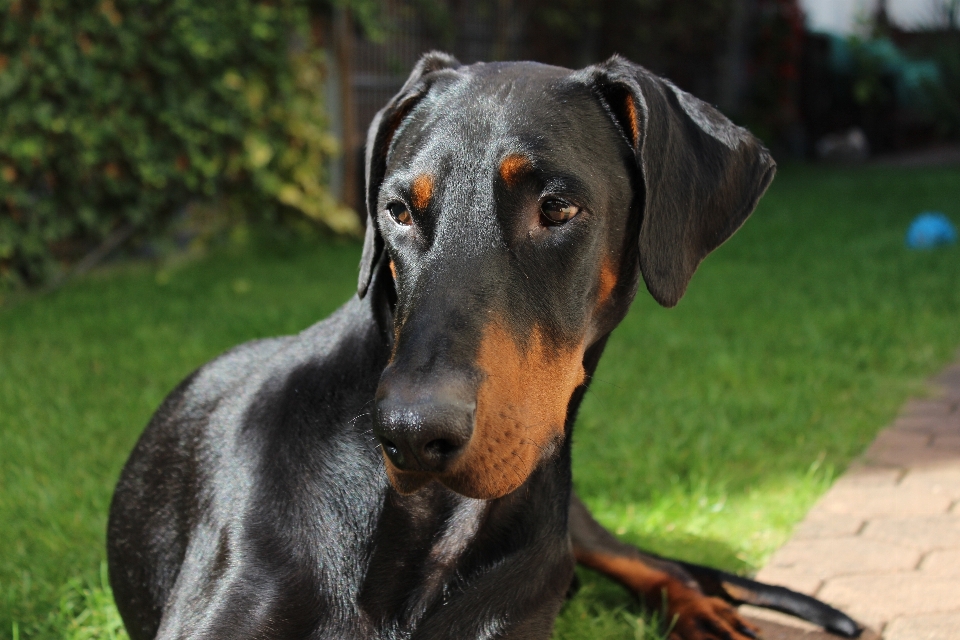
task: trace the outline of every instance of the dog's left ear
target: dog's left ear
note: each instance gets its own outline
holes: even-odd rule
[[[639,242],[640,269],[649,291],[660,304],[669,307],[678,303],[699,263],[738,229],[754,209],[773,178],[776,166],[768,151],[746,130],[736,126],[712,107],[641,67],[615,55],[606,62],[580,71],[610,112],[634,152],[644,190]]]
[[[446,69],[455,69],[461,65],[454,57],[441,52],[433,51],[423,55],[400,90],[383,109],[376,114],[368,129],[365,151],[365,195],[367,214],[365,237],[361,258],[358,285],[358,296],[364,297],[370,284],[375,267],[383,250],[383,241],[377,226],[377,202],[379,191],[385,175],[387,155],[394,135],[404,119],[429,90],[431,85],[431,74]]]

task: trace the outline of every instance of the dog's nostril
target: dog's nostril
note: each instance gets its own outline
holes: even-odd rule
[[[405,459],[401,450],[398,446],[389,440],[381,437],[380,442],[385,454],[396,467],[403,468],[405,464]]]
[[[432,458],[440,460],[449,458],[461,448],[461,445],[448,439],[435,439],[424,445],[424,452]]]

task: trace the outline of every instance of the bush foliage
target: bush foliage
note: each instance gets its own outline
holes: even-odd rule
[[[41,282],[55,268],[55,259],[74,259],[120,228],[155,228],[193,198],[227,194],[244,198],[246,211],[268,216],[295,209],[339,232],[356,231],[359,222],[352,212],[337,205],[324,186],[323,167],[338,145],[328,132],[323,105],[323,51],[315,46],[306,0],[203,2],[196,0],[91,0],[67,3],[51,0],[0,0],[0,282]]]

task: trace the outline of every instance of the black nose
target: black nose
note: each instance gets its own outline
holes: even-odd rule
[[[391,462],[400,470],[421,471],[436,473],[443,472],[463,451],[471,438],[474,423],[475,401],[458,389],[440,388],[409,394],[391,386],[381,385],[378,394],[374,432]]]

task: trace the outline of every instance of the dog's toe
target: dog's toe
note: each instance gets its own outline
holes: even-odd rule
[[[754,640],[758,637],[759,629],[745,621],[732,606],[719,598],[699,596],[672,603],[671,609],[675,615],[675,621],[670,636],[670,640]]]

